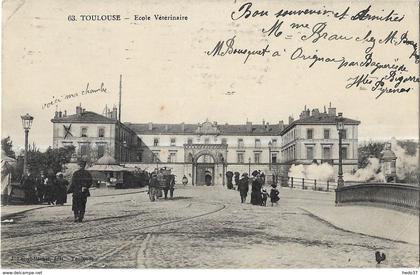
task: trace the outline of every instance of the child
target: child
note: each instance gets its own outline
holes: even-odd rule
[[[276,206],[277,205],[280,198],[279,197],[279,192],[276,187],[278,186],[275,184],[271,184],[272,188],[270,192],[270,197],[272,205],[273,207],[275,202]]]
[[[261,206],[266,206],[267,198],[268,198],[268,194],[266,190],[264,189],[262,189],[262,194],[261,192],[262,196],[262,201]]]

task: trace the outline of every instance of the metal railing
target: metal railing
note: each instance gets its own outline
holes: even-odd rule
[[[291,177],[283,178],[283,177],[279,180],[281,180],[282,186],[287,186],[291,188],[295,188],[304,190],[323,191],[327,192],[334,191],[337,187],[337,183],[333,181],[325,181],[316,179],[302,178]]]
[[[335,190],[336,198],[336,205],[351,203],[376,203],[412,209],[419,211],[419,186],[417,185],[400,184],[382,183],[364,183],[341,187]]]

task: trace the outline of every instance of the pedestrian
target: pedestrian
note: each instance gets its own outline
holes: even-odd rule
[[[267,189],[262,189],[261,196],[262,194],[261,206],[266,206],[266,203],[269,195],[266,190]]]
[[[38,202],[42,204],[44,202],[45,188],[45,179],[46,179],[45,175],[43,171],[40,172],[40,176],[41,177],[37,178],[37,183],[36,181],[37,187],[37,198]]]
[[[176,182],[175,181],[175,175],[169,175],[170,179],[169,187],[170,193],[170,198],[173,199],[174,191],[174,187]]]
[[[67,202],[67,188],[69,184],[69,182],[65,179],[64,178],[63,173],[59,172],[57,173],[56,188],[56,205],[62,205]]]
[[[251,204],[261,206],[262,202],[261,187],[262,189],[262,179],[260,178],[260,174],[258,171],[254,171],[252,174],[253,178],[252,179],[252,183],[251,200]]]
[[[148,193],[149,197],[152,202],[156,200],[157,199],[157,195],[158,185],[159,185],[157,177],[157,173],[152,173],[151,177],[149,181],[149,186]]]
[[[185,187],[188,183],[188,178],[184,175],[182,179],[182,182]]]
[[[235,172],[234,175],[234,179],[236,187],[236,188],[239,192],[239,184],[240,178],[240,174],[239,172]]]
[[[232,171],[227,171],[226,174],[227,184],[227,188],[230,189],[234,189],[232,181],[233,177],[233,175],[234,175]]]
[[[44,186],[45,192],[44,199],[48,204],[49,205],[54,205],[56,195],[55,184],[55,176],[52,170],[49,170],[46,178],[44,182]]]
[[[275,203],[277,205],[280,198],[279,197],[279,192],[276,187],[278,186],[276,184],[272,184],[271,186],[272,188],[270,192],[271,207],[272,205],[273,207]]]
[[[74,213],[74,222],[82,222],[83,220],[86,209],[87,198],[90,196],[89,188],[91,187],[92,183],[92,178],[89,172],[85,170],[86,165],[86,161],[83,160],[79,162],[80,169],[74,172],[72,177],[71,184],[67,192],[73,194],[72,205],[72,209]]]
[[[242,177],[239,181],[238,186],[239,193],[240,191],[241,203],[247,202],[246,201],[246,199],[249,188],[249,182],[248,173],[244,173],[243,172]]]
[[[36,190],[36,180],[31,170],[28,167],[29,171],[24,177],[23,177],[21,182],[24,192],[25,196],[25,200],[24,198],[26,204],[35,204],[37,203]]]

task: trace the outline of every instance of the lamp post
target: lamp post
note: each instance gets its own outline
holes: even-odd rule
[[[249,171],[248,175],[251,175],[250,170],[251,172],[251,157],[249,157],[248,161]]]
[[[29,131],[31,127],[34,117],[33,117],[27,113],[26,115],[21,116],[22,121],[22,125],[24,129],[25,133],[25,143],[24,160],[24,164],[23,171],[25,175],[27,172],[27,161],[28,143],[28,137]]]
[[[270,140],[268,144],[269,148],[269,168],[270,172],[272,168],[271,161],[272,163],[271,151],[272,145],[272,141]]]
[[[340,112],[337,117],[336,120],[336,126],[338,131],[339,139],[339,160],[338,179],[338,187],[342,187],[344,184],[342,166],[342,136],[344,129],[344,121],[343,114]]]

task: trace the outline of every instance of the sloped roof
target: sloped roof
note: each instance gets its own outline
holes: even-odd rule
[[[107,152],[105,152],[105,154],[95,162],[95,165],[113,165],[117,164],[117,161]]]
[[[296,125],[314,125],[318,124],[331,125],[335,125],[336,123],[337,116],[324,113],[320,113],[320,114],[310,116],[299,119],[294,121],[290,124],[285,127],[283,131],[281,131],[281,135],[283,135]],[[343,121],[345,125],[359,125],[360,121],[348,118],[343,117]]]
[[[57,117],[52,119],[51,122],[56,122],[75,123],[109,123],[109,124],[113,123],[117,123],[117,119],[112,119],[96,113],[88,111],[86,111],[79,114],[70,115],[65,117]]]
[[[173,134],[196,135],[199,127],[199,124],[152,124],[152,129],[150,130],[148,123],[125,123],[125,125],[129,127],[139,135],[156,134]],[[261,125],[263,124],[249,126],[244,124],[240,125],[222,124],[218,125],[213,125],[219,130],[218,135],[247,135],[264,136],[279,135],[281,131],[280,125]],[[184,130],[181,128],[184,127]]]

